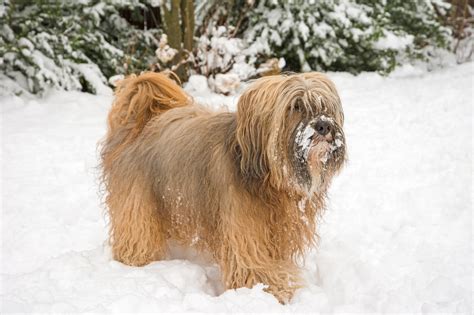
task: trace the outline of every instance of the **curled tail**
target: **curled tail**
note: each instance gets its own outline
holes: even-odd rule
[[[162,73],[147,72],[138,76],[134,75],[130,76],[119,83],[116,90],[113,104],[108,117],[108,132],[102,148],[102,162],[105,169],[112,163],[122,150],[140,134],[148,122],[154,117],[159,115],[165,111],[173,108],[185,106],[190,103],[190,98],[179,85]]]
[[[129,130],[131,134],[135,136],[139,134],[149,120],[163,112],[172,108],[184,106],[189,103],[189,99],[182,88],[164,74],[151,72],[147,72],[138,76],[133,75],[120,82],[115,93],[115,99],[108,118],[109,132],[113,132],[118,128],[125,128]]]

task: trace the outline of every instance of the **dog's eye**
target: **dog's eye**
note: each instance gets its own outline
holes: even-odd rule
[[[298,102],[293,106],[292,111],[298,113],[302,113],[303,111],[303,104],[300,102]]]

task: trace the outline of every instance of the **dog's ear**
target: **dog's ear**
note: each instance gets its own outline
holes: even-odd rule
[[[253,91],[249,91],[240,97],[237,107],[237,118],[236,139],[238,147],[238,153],[240,156],[240,169],[244,179],[248,181],[261,180],[265,180],[269,174],[269,164],[266,145],[268,144],[268,118],[265,118],[265,113],[256,102]]]

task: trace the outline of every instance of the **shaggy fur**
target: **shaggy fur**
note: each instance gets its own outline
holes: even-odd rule
[[[317,219],[324,208],[325,195],[331,179],[340,169],[345,159],[345,141],[343,131],[343,113],[339,97],[332,82],[322,74],[316,73],[264,77],[252,83],[239,99],[236,112],[216,112],[198,105],[176,84],[164,75],[156,73],[146,73],[124,79],[117,89],[115,100],[109,115],[107,135],[102,150],[103,181],[107,192],[106,201],[110,217],[110,242],[115,259],[129,265],[141,266],[166,257],[168,239],[211,253],[220,266],[226,288],[252,287],[255,283],[265,283],[268,290],[282,302],[288,301],[296,289],[302,285],[297,262],[309,246],[315,243],[317,236],[315,229]],[[322,119],[331,130],[327,135],[321,135],[315,129]]]

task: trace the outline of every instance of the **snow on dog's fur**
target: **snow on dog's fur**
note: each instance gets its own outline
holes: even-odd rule
[[[110,217],[110,240],[114,258],[126,264],[140,266],[166,257],[168,239],[210,252],[219,264],[226,288],[250,287],[257,283],[269,285],[267,289],[282,302],[288,301],[296,289],[302,285],[297,260],[316,239],[316,222],[324,207],[325,194],[331,179],[342,167],[345,157],[345,142],[343,131],[343,113],[339,97],[332,82],[321,73],[269,76],[253,82],[240,98],[235,112],[214,112],[197,104],[173,81],[162,74],[146,73],[125,79],[117,88],[115,101],[109,115],[108,132],[102,148],[103,181],[107,192],[106,201]]]

